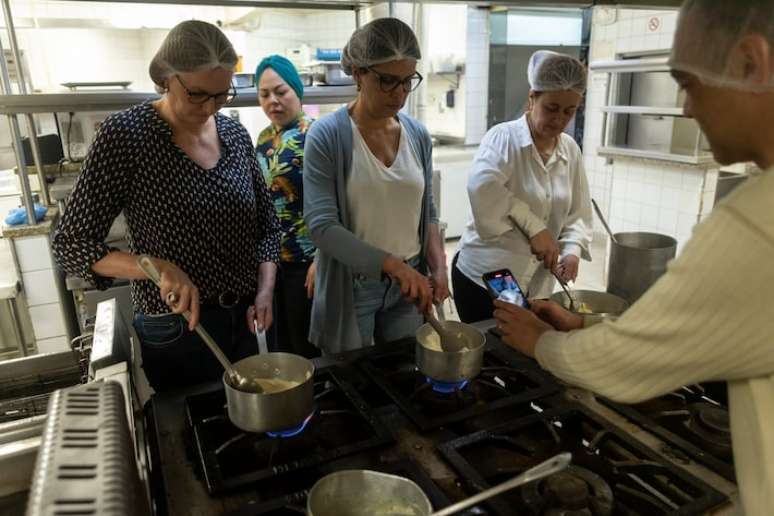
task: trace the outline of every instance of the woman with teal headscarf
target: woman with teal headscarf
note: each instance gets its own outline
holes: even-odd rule
[[[256,68],[255,79],[259,102],[271,124],[260,133],[256,147],[257,157],[265,180],[269,188],[282,229],[280,263],[275,290],[277,306],[276,315],[277,345],[278,351],[285,351],[311,358],[320,354],[318,349],[308,342],[314,280],[314,262],[315,248],[309,237],[309,232],[303,217],[303,184],[302,180],[305,136],[312,119],[303,112],[301,101],[304,93],[303,84],[293,64],[287,58],[277,55],[272,55],[263,59]]]

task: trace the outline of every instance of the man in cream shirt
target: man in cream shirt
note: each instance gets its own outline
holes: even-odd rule
[[[728,381],[732,438],[737,478],[746,515],[774,515],[774,310],[770,285],[774,285],[774,269],[769,261],[774,257],[774,37],[774,3],[770,0],[687,0],[682,7],[670,62],[674,78],[686,92],[685,113],[697,120],[710,143],[716,160],[722,164],[753,161],[765,172],[750,179],[713,210],[712,216],[697,226],[693,236],[677,259],[670,263],[667,273],[617,321],[591,325],[549,302],[534,302],[532,312],[498,301],[495,316],[508,344],[537,359],[540,365],[562,379],[619,401],[634,403],[672,391],[682,385],[711,380]]]

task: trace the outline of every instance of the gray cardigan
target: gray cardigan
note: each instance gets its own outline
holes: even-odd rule
[[[362,342],[357,325],[354,307],[353,279],[357,274],[369,279],[381,279],[382,265],[388,253],[357,238],[351,231],[352,223],[346,199],[346,182],[351,170],[353,135],[347,106],[321,118],[312,124],[306,136],[304,151],[303,187],[305,220],[317,249],[317,270],[309,340],[326,353],[335,353],[360,348]],[[428,223],[438,223],[432,196],[432,143],[427,129],[415,119],[399,113],[398,117],[406,131],[408,139],[424,167],[425,186],[419,232],[422,245],[421,264],[426,264],[425,256],[428,239]]]

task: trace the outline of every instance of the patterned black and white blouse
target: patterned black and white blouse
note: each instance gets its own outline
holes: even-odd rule
[[[221,143],[221,157],[214,168],[205,170],[189,158],[172,140],[172,130],[150,103],[144,103],[109,116],[98,130],[53,241],[53,248],[57,261],[64,270],[92,282],[100,289],[108,288],[113,281],[93,273],[91,266],[111,251],[104,241],[115,218],[123,211],[128,225],[127,237],[132,255],[147,254],[173,262],[186,272],[199,289],[202,300],[214,298],[226,291],[242,296],[256,292],[259,263],[279,261],[280,227],[248,133],[239,123],[219,114],[214,115]],[[148,314],[167,313],[169,309],[160,297],[158,289],[148,280],[130,282],[135,310]]]

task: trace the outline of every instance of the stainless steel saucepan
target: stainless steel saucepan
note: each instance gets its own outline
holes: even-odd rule
[[[449,516],[504,492],[527,483],[543,478],[560,471],[569,465],[571,458],[571,453],[562,453],[532,468],[510,480],[438,511],[434,512],[429,499],[417,484],[410,480],[402,477],[369,470],[345,470],[330,474],[317,481],[310,491],[307,500],[307,516]]]
[[[287,353],[269,353],[251,356],[232,364],[201,325],[197,324],[196,331],[223,365],[225,370],[222,381],[226,392],[228,416],[234,425],[247,432],[279,432],[295,430],[311,416],[314,410],[314,388],[313,379],[315,368],[311,361],[303,357]],[[138,260],[138,264],[148,277],[158,285],[161,276],[149,256],[142,255]]]
[[[455,321],[444,321],[444,325],[447,333],[452,334],[461,345],[458,351],[445,351],[440,342],[441,337],[429,323],[425,323],[416,331],[415,335],[417,344],[415,350],[417,368],[426,376],[440,382],[454,383],[472,379],[478,375],[482,366],[485,344],[485,336],[481,331],[471,325]]]

